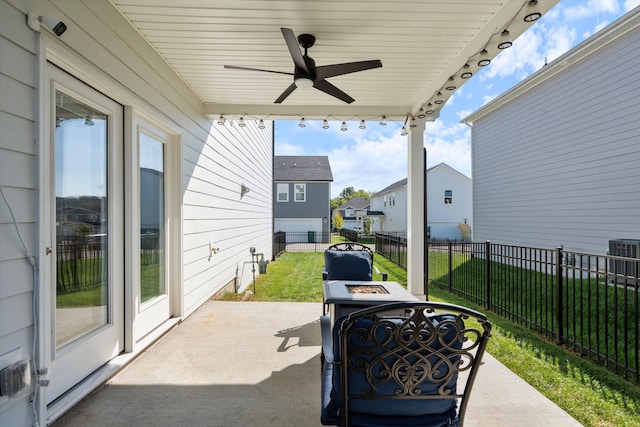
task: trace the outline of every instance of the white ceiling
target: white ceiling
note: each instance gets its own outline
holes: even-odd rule
[[[413,114],[435,100],[437,92],[442,91],[445,102],[452,92],[443,88],[452,75],[458,88],[465,81],[459,78],[461,68],[468,62],[472,72],[478,71],[477,56],[485,47],[492,58],[500,52],[496,44],[505,27],[515,39],[531,25],[523,20],[528,0],[278,0],[110,0],[202,100],[207,114],[273,119],[290,117],[325,118],[344,120],[377,118],[383,115],[397,119]],[[317,66],[356,61],[380,59],[384,67],[327,79],[333,84],[354,98],[355,102],[347,104],[313,88],[295,90],[281,105],[273,102],[292,82],[292,75],[225,69],[223,64],[292,73],[294,66],[280,27],[290,28],[295,34],[310,33],[316,37],[316,43],[309,51]],[[538,0],[538,6],[543,15],[559,0]],[[435,112],[428,120],[437,117],[439,107],[434,105]]]

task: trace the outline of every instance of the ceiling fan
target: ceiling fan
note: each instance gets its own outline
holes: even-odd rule
[[[285,40],[291,56],[295,65],[294,72],[292,73],[227,65],[223,65],[225,69],[233,69],[266,72],[293,75],[294,81],[273,103],[280,104],[298,87],[313,87],[349,104],[355,102],[353,98],[326,80],[331,77],[382,67],[381,60],[362,61],[321,66],[316,67],[315,62],[307,53],[307,49],[312,47],[315,42],[315,36],[308,34],[301,34],[297,38],[291,29],[280,28]],[[300,50],[298,44],[304,49],[304,56]]]

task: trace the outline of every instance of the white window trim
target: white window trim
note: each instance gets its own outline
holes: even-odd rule
[[[304,183],[294,183],[294,202],[306,202],[306,184]],[[303,198],[302,200],[298,200],[296,196],[300,193],[297,192],[297,186],[303,186],[304,190],[302,193],[304,197]]]
[[[287,183],[277,183],[276,194],[276,201],[279,202],[288,202],[289,200],[289,184]],[[283,200],[279,199],[281,194],[285,194],[286,198]],[[281,191],[282,186],[286,188],[286,191]]]

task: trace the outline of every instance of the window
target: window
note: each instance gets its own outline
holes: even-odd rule
[[[452,190],[444,190],[444,203],[447,204],[452,204]]]
[[[294,201],[297,202],[305,202],[306,200],[306,184],[302,184],[296,183],[298,184],[294,184]]]
[[[288,202],[289,200],[289,184],[287,183],[278,183],[277,186],[277,202]]]
[[[353,217],[355,216],[355,212],[354,209],[350,208],[346,208],[345,211],[345,217]]]

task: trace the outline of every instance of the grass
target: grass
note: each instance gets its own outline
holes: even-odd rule
[[[559,347],[530,331],[483,309],[478,306],[435,286],[429,285],[430,300],[448,302],[470,307],[487,314],[493,325],[493,335],[489,342],[488,351],[497,359],[584,425],[597,427],[612,426],[640,426],[640,388],[602,368],[596,366],[565,349]],[[274,262],[269,264],[267,274],[259,276],[256,281],[256,294],[249,299],[259,301],[298,301],[321,302],[321,295],[323,258],[321,253],[285,253]],[[389,280],[398,282],[406,286],[406,272],[381,256],[376,256],[375,263],[380,270],[389,273]],[[237,300],[244,296],[236,294],[228,294],[222,299]]]

